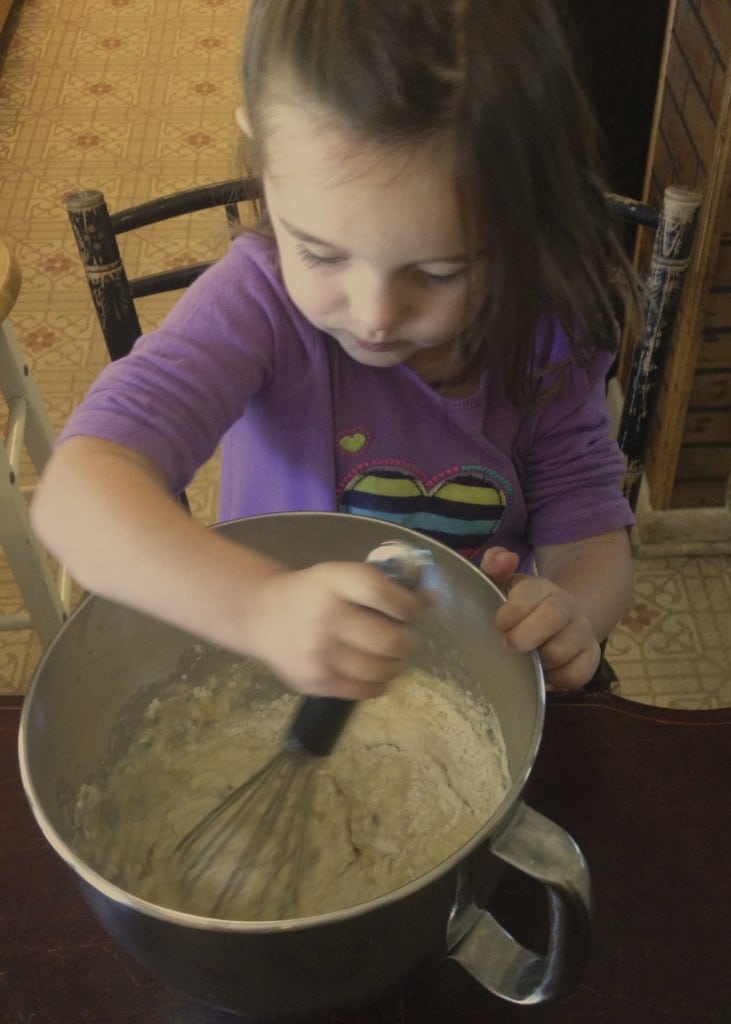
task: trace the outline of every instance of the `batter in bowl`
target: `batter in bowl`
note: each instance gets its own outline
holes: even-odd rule
[[[267,820],[256,863],[225,908],[225,917],[237,920],[266,920],[317,915],[363,903],[393,890],[441,863],[474,835],[500,803],[509,786],[505,748],[495,715],[487,704],[449,682],[413,667],[396,680],[384,697],[359,704],[331,756],[310,761],[306,781],[298,775]],[[241,853],[236,836],[193,888],[182,884],[174,850],[182,835],[278,751],[299,699],[275,684],[267,670],[254,662],[220,659],[209,669],[204,648],[193,669],[137,696],[123,712],[108,756],[76,795],[73,847],[99,874],[136,896],[165,907],[208,916]],[[298,884],[291,890],[291,857],[285,855],[290,874],[271,869],[288,843],[296,846]]]

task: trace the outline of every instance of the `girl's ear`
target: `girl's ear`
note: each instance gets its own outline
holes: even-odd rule
[[[236,122],[239,128],[247,138],[251,139],[251,128],[247,112],[243,106],[236,107],[235,116]]]

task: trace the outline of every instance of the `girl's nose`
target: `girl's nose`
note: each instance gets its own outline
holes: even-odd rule
[[[365,271],[354,275],[350,281],[348,289],[349,313],[354,325],[367,339],[372,340],[379,336],[383,336],[403,322],[407,303],[403,288],[396,282],[391,279],[372,272]]]

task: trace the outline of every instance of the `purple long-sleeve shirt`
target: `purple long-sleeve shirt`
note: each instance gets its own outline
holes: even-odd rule
[[[159,329],[140,339],[129,357],[107,366],[70,419],[61,436],[93,435],[125,445],[151,458],[165,474],[172,492],[182,490],[221,442],[222,454],[219,519],[226,520],[262,513],[300,510],[348,512],[386,518],[433,536],[468,556],[496,543],[517,551],[526,563],[534,546],[575,541],[631,524],[632,514],[618,487],[625,463],[611,436],[603,382],[611,357],[600,354],[588,371],[574,367],[566,390],[527,412],[508,401],[496,376],[484,373],[477,393],[461,398],[440,397],[405,364],[386,369],[363,366],[346,355],[334,340],[311,325],[292,304],[283,286],[272,241],[256,235],[244,235],[233,242],[228,253],[188,289]],[[549,359],[560,360],[568,355],[566,339],[556,331]]]

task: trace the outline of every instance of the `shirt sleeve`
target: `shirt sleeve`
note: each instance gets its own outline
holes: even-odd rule
[[[91,435],[122,444],[150,458],[164,474],[172,492],[183,490],[199,467],[210,458],[223,435],[243,413],[248,398],[263,388],[273,371],[275,325],[272,321],[275,304],[271,301],[272,283],[257,261],[249,257],[245,238],[235,241],[227,255],[191,285],[158,329],[140,338],[129,355],[104,369],[61,433],[59,443],[74,435]]]
[[[541,403],[529,417],[521,437],[523,488],[528,513],[527,538],[532,546],[569,543],[630,525],[635,521],[628,503],[621,492],[621,482],[625,468],[624,458],[611,433],[612,429],[606,397],[606,376],[613,359],[612,354],[601,352],[587,369],[572,366],[566,387],[557,397]]]

